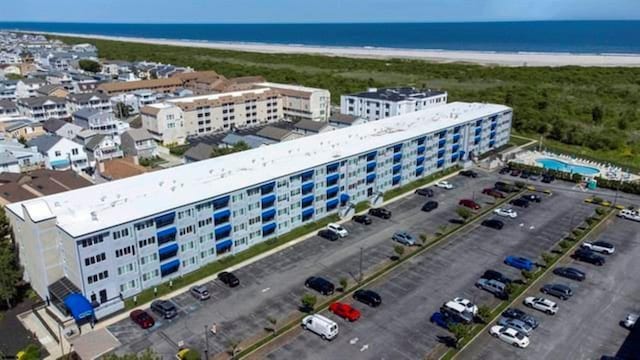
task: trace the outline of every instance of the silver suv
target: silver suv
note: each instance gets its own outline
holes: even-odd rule
[[[210,298],[210,294],[207,287],[204,285],[197,285],[190,288],[190,293],[197,299],[202,301],[206,300]]]
[[[506,299],[508,296],[506,290],[506,285],[503,283],[496,280],[490,280],[482,278],[476,282],[476,287],[483,289],[493,294],[500,299]]]

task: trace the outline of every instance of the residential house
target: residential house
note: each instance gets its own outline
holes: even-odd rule
[[[17,81],[16,86],[16,98],[27,98],[34,97],[38,96],[37,91],[40,87],[46,85],[46,81],[42,79],[36,78],[31,78],[27,79],[22,79]]]
[[[19,168],[20,168],[18,172],[22,171],[22,172],[44,167],[45,160],[43,156],[38,152],[36,147],[28,147],[21,143],[15,138],[6,139],[6,138],[0,140],[0,153],[8,153],[17,159]]]
[[[14,155],[9,152],[0,152],[0,172],[20,173],[20,168],[18,159]]]
[[[44,122],[43,126],[45,131],[51,134],[54,134],[68,139],[72,139],[76,138],[77,134],[84,129],[80,126],[66,121],[61,119],[51,118]]]
[[[9,100],[14,101],[17,99],[16,90],[17,85],[17,81],[11,80],[4,80],[0,81],[0,100]]]
[[[32,139],[27,142],[27,146],[35,146],[38,150],[46,159],[45,163],[47,168],[56,170],[59,169],[67,169],[71,167],[74,171],[79,171],[89,167],[88,157],[82,145],[63,137],[57,135],[47,134]]]
[[[305,120],[301,120],[294,125],[294,132],[303,136],[312,135],[317,134],[322,132],[335,130],[335,128],[326,122],[322,121]]]
[[[92,185],[92,183],[71,170],[63,171],[58,171],[46,169],[39,169],[19,174],[13,173],[0,173],[0,205],[33,199],[43,196],[59,193]]]
[[[98,134],[90,139],[85,145],[85,149],[89,157],[90,162],[100,162],[111,159],[123,157],[123,152],[119,143],[120,141],[119,136]]]
[[[19,114],[18,108],[15,102],[14,102],[10,100],[6,100],[0,99],[0,115],[1,117],[8,116],[18,116]]]
[[[363,118],[352,115],[338,113],[333,115],[328,119],[329,124],[337,128],[342,128],[366,123],[367,121]]]
[[[94,109],[104,112],[112,112],[112,105],[109,96],[105,94],[101,93],[94,92],[92,93],[82,93],[70,94],[66,97],[67,103],[68,113],[73,114],[80,110],[85,108]]]
[[[133,128],[124,132],[121,136],[121,144],[126,156],[135,156],[139,158],[150,158],[158,155],[157,145],[152,136],[146,129],[139,129]]]
[[[68,91],[69,94],[75,91],[74,80],[70,73],[66,72],[58,71],[52,71],[47,73],[46,78],[47,83],[54,85],[58,85],[62,87]]]
[[[63,98],[67,96],[70,92],[63,87],[64,86],[52,84],[48,84],[43,86],[42,86],[38,89],[36,91],[37,96],[50,96]]]
[[[0,64],[0,75],[6,77],[11,74],[12,75],[21,75],[21,70],[19,65],[17,64]]]
[[[214,147],[208,144],[201,142],[190,148],[184,153],[183,157],[185,163],[189,163],[194,162],[205,160],[211,158],[212,152],[213,154]]]
[[[300,137],[299,135],[290,130],[284,129],[278,127],[270,126],[266,126],[259,130],[255,135],[259,137],[263,138],[277,142],[282,142],[292,140]]]
[[[73,123],[85,129],[93,130],[101,134],[110,135],[118,135],[129,129],[129,124],[120,120],[116,119],[112,112],[106,112],[90,108],[85,108],[73,113]]]
[[[149,170],[143,166],[136,164],[134,157],[125,157],[123,158],[116,158],[104,161],[99,163],[98,166],[100,176],[109,181],[122,179],[146,173]]]
[[[28,119],[22,118],[17,118],[14,120],[4,121],[0,122],[0,129],[4,132],[5,136],[16,139],[20,139],[23,138],[28,140],[34,137],[40,136],[45,133],[42,123],[32,121]]]
[[[34,121],[44,122],[45,121],[52,118],[59,119],[69,119],[69,114],[67,110],[66,102],[64,98],[45,96],[39,96],[41,97],[19,98],[17,102],[18,108],[22,116],[24,116]]]

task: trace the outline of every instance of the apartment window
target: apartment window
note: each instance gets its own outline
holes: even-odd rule
[[[209,217],[203,220],[200,220],[198,223],[198,227],[203,227],[212,224],[212,220],[213,221],[211,217]]]
[[[194,225],[190,225],[182,228],[180,228],[179,232],[180,236],[183,236],[189,234],[194,233],[195,229],[195,227]]]
[[[88,284],[91,284],[108,278],[108,271],[105,270],[105,271],[89,276],[87,279]]]
[[[84,248],[91,246],[95,244],[101,243],[104,241],[104,237],[109,234],[107,233],[103,233],[88,238],[80,241],[81,246]]]
[[[127,255],[135,255],[135,249],[133,245],[118,249],[115,252],[116,258],[118,258]]]
[[[139,247],[142,248],[152,244],[155,244],[156,242],[156,237],[154,236],[149,237],[149,238],[142,240],[139,241]]]
[[[106,254],[104,253],[102,253],[95,256],[90,256],[92,257],[85,258],[85,266],[89,266],[100,262],[106,260]]]
[[[178,212],[178,219],[181,219],[187,217],[191,217],[193,213],[192,214],[192,209],[186,209],[186,210]]]
[[[125,229],[114,231],[112,235],[113,239],[116,240],[122,237],[126,237],[129,236],[129,232],[128,228],[125,228]]]
[[[77,148],[73,148],[71,151],[72,155],[77,155],[79,154],[79,150]]]
[[[56,157],[60,157],[62,155],[60,151],[55,151],[54,154]]]
[[[138,223],[134,225],[136,230],[140,231],[141,230],[154,226],[154,221],[152,220],[146,220],[146,221]]]
[[[135,270],[135,266],[133,263],[129,263],[129,264],[124,265],[117,268],[117,272],[119,276],[122,275],[126,274]]]
[[[211,209],[213,206],[213,201],[210,201],[208,202],[196,205],[195,207],[197,211],[202,211],[207,209]]]

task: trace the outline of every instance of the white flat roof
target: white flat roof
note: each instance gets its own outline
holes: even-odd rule
[[[72,236],[77,237],[164,212],[185,205],[253,186],[343,158],[356,155],[376,148],[388,146],[421,135],[509,110],[506,106],[491,104],[469,103],[452,103],[428,109],[267,146],[128,178],[7,205],[10,210],[23,217],[22,205],[39,220],[56,216],[58,226]]]
[[[242,96],[246,94],[260,94],[270,90],[271,89],[265,88],[258,88],[252,89],[239,91],[227,92],[211,94],[196,96],[185,97],[172,99],[167,99],[163,101],[170,103],[187,103],[196,101],[201,100],[215,100],[221,97],[225,97],[230,96],[235,97]]]
[[[313,92],[322,91],[328,92],[328,90],[319,88],[315,88],[298,85],[284,84],[269,82],[262,82],[255,85],[277,88],[301,91]]]

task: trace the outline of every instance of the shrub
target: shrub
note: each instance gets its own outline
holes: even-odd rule
[[[456,210],[456,214],[466,222],[469,219],[473,216],[473,214],[471,210],[465,207],[458,207]]]
[[[525,270],[522,270],[521,273],[525,282],[529,282],[535,275],[534,272]]]
[[[458,346],[463,339],[469,335],[470,331],[469,327],[460,323],[455,323],[449,326],[449,330],[453,335],[456,341],[456,347],[459,347]]]
[[[544,252],[541,256],[546,265],[548,266],[555,260],[555,256],[554,256],[551,254]]]
[[[339,283],[342,289],[342,291],[346,291],[348,285],[348,281],[347,278],[343,277],[342,276],[339,280]]]
[[[307,293],[302,296],[301,301],[302,305],[304,309],[309,311],[313,311],[317,302],[317,299],[315,295],[309,294]]]
[[[606,212],[606,210],[600,207],[599,207],[595,209],[596,214],[597,214],[601,216],[605,214]]]
[[[488,306],[484,305],[482,305],[478,307],[478,316],[481,320],[483,323],[487,323],[491,316],[492,315],[491,310]]]
[[[559,245],[563,252],[564,252],[570,248],[572,244],[569,242],[565,240],[562,240]]]
[[[394,245],[394,251],[398,257],[399,258],[401,258],[404,254],[405,250],[404,246],[400,245],[396,245],[395,247]]]

